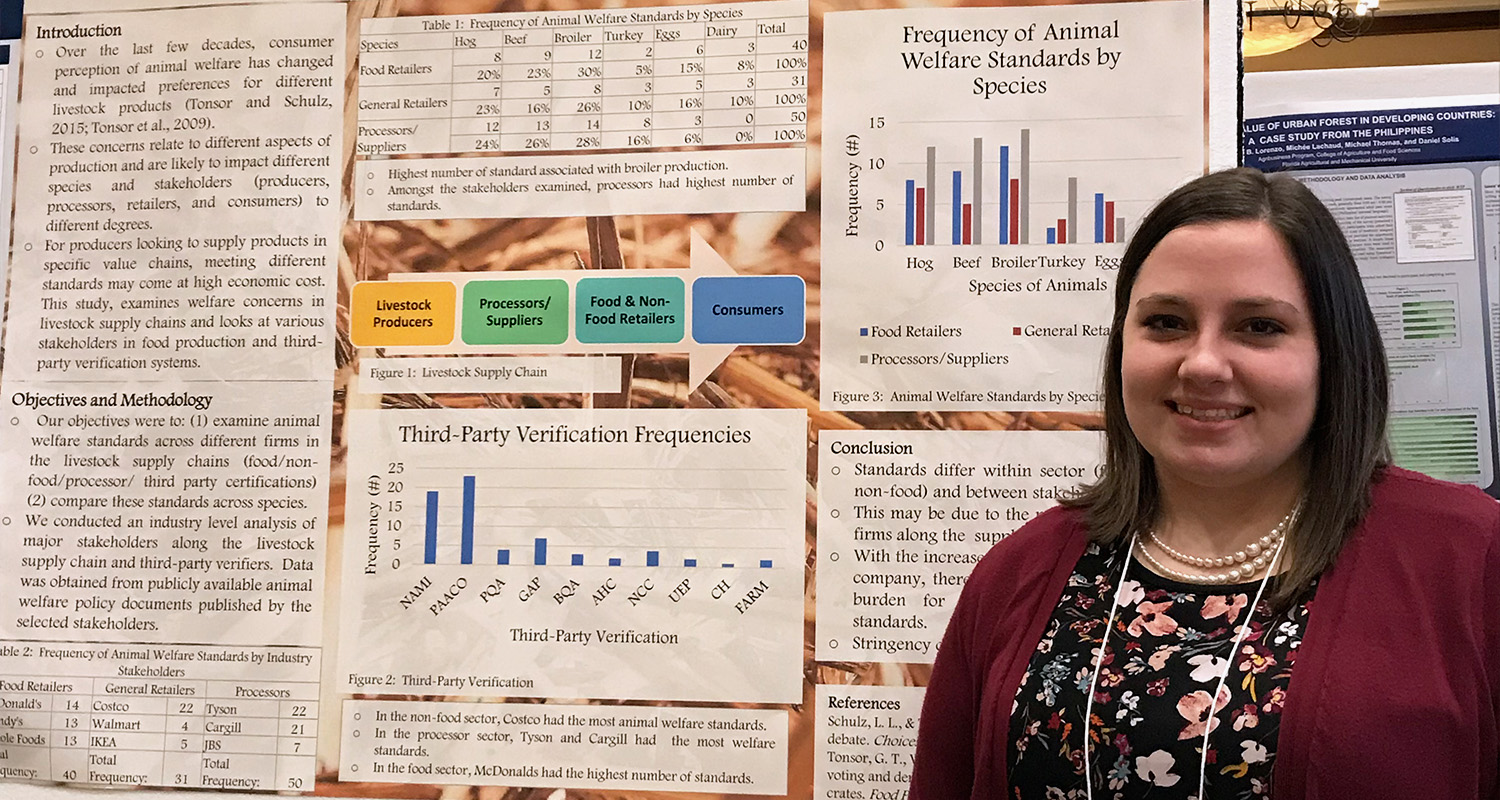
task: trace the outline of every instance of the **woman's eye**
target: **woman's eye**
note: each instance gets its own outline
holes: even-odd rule
[[[1261,335],[1272,335],[1285,332],[1285,327],[1274,320],[1263,318],[1258,318],[1247,321],[1244,328],[1252,334]]]
[[[1177,331],[1185,329],[1186,325],[1181,318],[1174,315],[1162,314],[1148,315],[1141,324],[1148,329],[1159,331]]]

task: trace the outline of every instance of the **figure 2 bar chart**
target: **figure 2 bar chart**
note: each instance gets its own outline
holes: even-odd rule
[[[801,410],[388,409],[352,411],[343,578],[347,609],[341,628],[341,674],[352,692],[369,680],[399,688],[459,676],[454,694],[509,697],[559,697],[736,702],[796,702],[800,696],[804,582],[806,414]]]
[[[670,496],[651,497],[654,513],[685,512],[680,527],[665,521],[637,526],[611,525],[608,529],[612,537],[628,538],[631,528],[645,529],[639,544],[632,545],[570,542],[558,545],[558,535],[517,538],[527,530],[543,529],[564,533],[579,532],[587,539],[597,538],[597,525],[508,521],[543,509],[525,497],[520,504],[512,504],[523,473],[553,471],[559,480],[566,480],[569,467],[500,467],[485,470],[486,491],[478,490],[478,474],[464,474],[458,488],[418,488],[424,498],[422,518],[423,565],[476,564],[476,517],[481,512],[490,520],[482,526],[496,536],[479,547],[479,563],[501,566],[562,566],[659,567],[665,564],[688,568],[699,567],[772,569],[783,552],[774,544],[769,546],[753,542],[779,539],[775,520],[745,519],[746,525],[723,525],[731,511],[762,515],[769,507],[717,505],[715,499],[751,503],[778,489],[740,482],[741,477],[762,478],[760,470],[732,469],[717,477],[694,468],[690,473],[701,479],[666,487],[644,486],[638,476],[606,469],[590,476],[589,491],[603,497],[615,492],[622,502],[650,496],[670,487]],[[692,543],[670,540],[674,530],[690,530]],[[695,522],[686,516],[704,514],[717,518],[715,523]],[[693,495],[705,491],[715,496],[712,500]],[[452,471],[442,467],[425,467],[433,471]]]

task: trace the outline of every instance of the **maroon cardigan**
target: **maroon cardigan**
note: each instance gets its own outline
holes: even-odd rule
[[[1371,510],[1321,579],[1288,690],[1273,770],[1274,799],[1500,798],[1500,525],[1500,504],[1473,488],[1446,483],[1391,467],[1374,483]],[[1087,541],[1080,511],[1054,507],[994,547],[978,565],[964,589],[942,643],[925,696],[912,779],[911,800],[1006,797],[1009,717],[1022,675]]]

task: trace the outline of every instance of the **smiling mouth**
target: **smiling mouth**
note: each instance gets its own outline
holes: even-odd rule
[[[1248,407],[1228,408],[1198,408],[1168,400],[1167,405],[1177,414],[1190,417],[1194,420],[1208,422],[1227,421],[1241,418],[1251,413],[1252,409]]]

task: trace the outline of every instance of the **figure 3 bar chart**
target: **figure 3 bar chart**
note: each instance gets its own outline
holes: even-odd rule
[[[824,50],[847,67],[824,76],[821,401],[825,407],[855,410],[1098,410],[1098,368],[1110,322],[1109,292],[1127,239],[1158,199],[1205,169],[1203,6],[1169,0],[1138,5],[1128,16],[1107,5],[1010,8],[914,9],[830,13],[825,20]]]

